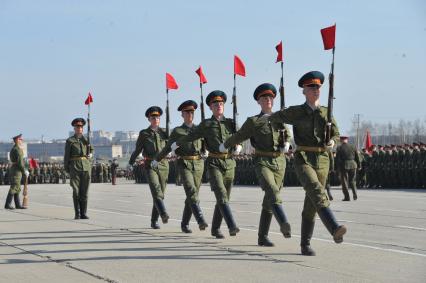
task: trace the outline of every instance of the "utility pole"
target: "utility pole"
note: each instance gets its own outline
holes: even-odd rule
[[[359,141],[360,143],[359,133],[360,121],[360,117],[361,115],[359,114],[355,114],[354,117],[354,122],[356,125],[356,148],[359,149],[360,147],[360,145]]]

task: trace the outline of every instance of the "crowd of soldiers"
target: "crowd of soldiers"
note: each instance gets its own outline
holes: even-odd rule
[[[96,163],[92,165],[91,174],[91,183],[110,183],[112,179],[111,165],[110,163],[102,162],[96,162]]]
[[[28,170],[29,171],[28,182],[30,184],[58,184],[62,182],[64,184],[66,183],[66,179],[69,177],[65,171],[63,165],[58,163],[43,163],[45,162],[37,164],[39,165],[35,167],[29,167]],[[10,165],[6,163],[4,164],[0,164],[0,185],[9,185],[9,169]]]

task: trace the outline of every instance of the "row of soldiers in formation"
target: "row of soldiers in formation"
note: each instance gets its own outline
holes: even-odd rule
[[[331,151],[339,141],[339,131],[335,120],[330,118],[327,107],[319,106],[320,89],[324,81],[324,75],[316,70],[302,76],[297,85],[302,88],[305,100],[303,104],[289,107],[273,113],[272,109],[277,90],[272,84],[266,83],[260,85],[254,90],[253,98],[260,107],[260,113],[248,118],[239,130],[235,120],[224,117],[224,109],[227,97],[223,91],[217,90],[210,92],[206,98],[206,104],[212,112],[211,118],[204,119],[197,127],[193,122],[194,113],[198,106],[196,102],[189,100],[182,103],[179,107],[184,123],[173,130],[171,134],[159,127],[162,110],[159,106],[149,107],[145,113],[150,125],[139,133],[136,148],[129,161],[129,168],[133,168],[138,156],[142,153],[145,165],[143,169],[149,185],[153,201],[151,216],[151,228],[159,229],[158,219],[167,224],[169,218],[164,200],[169,169],[168,154],[173,151],[178,155],[177,166],[186,195],[181,224],[182,233],[191,233],[188,222],[193,215],[196,219],[200,230],[204,230],[209,226],[202,213],[198,195],[205,166],[207,167],[209,184],[216,199],[216,203],[211,224],[211,235],[219,239],[225,238],[220,229],[223,219],[228,227],[230,236],[236,236],[240,231],[233,216],[230,204],[231,191],[235,176],[236,161],[234,157],[240,155],[242,142],[249,139],[255,150],[254,172],[264,193],[259,223],[258,238],[258,246],[274,246],[268,237],[272,216],[276,219],[284,238],[291,238],[291,226],[286,216],[280,193],[285,175],[286,159],[283,155],[289,151],[291,134],[286,124],[293,125],[294,140],[297,147],[294,157],[294,168],[298,179],[305,191],[301,225],[301,255],[316,255],[310,244],[317,214],[331,235],[335,243],[342,243],[347,227],[339,224],[330,208],[330,203],[325,188],[329,171]],[[70,123],[74,128],[74,135],[66,140],[64,162],[65,171],[70,174],[70,184],[73,190],[74,219],[88,219],[87,210],[88,191],[91,179],[91,162],[93,155],[93,147],[83,135],[83,129],[86,123],[84,118],[76,118]],[[29,175],[22,163],[22,151],[20,137],[14,137],[15,145],[10,154],[13,167],[14,180],[9,191],[5,207],[10,207],[11,199],[19,193],[22,174]]]

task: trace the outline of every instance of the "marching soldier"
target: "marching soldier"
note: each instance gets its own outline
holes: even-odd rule
[[[23,174],[27,179],[29,175],[29,170],[25,169],[25,165],[23,157],[22,144],[23,141],[22,134],[13,137],[14,145],[10,152],[10,156],[11,166],[9,170],[10,188],[6,200],[5,205],[5,209],[15,209],[11,205],[12,199],[14,200],[16,209],[26,209],[21,204],[19,195],[21,190],[21,182]]]
[[[204,169],[204,161],[201,157],[201,138],[194,141],[183,144],[174,151],[178,157],[177,162],[177,172],[175,172],[181,176],[181,181],[185,190],[186,198],[182,217],[181,228],[182,232],[187,233],[193,233],[189,227],[189,223],[192,213],[197,221],[200,230],[205,230],[208,226],[204,219],[199,203],[199,190],[201,185],[201,181]],[[184,122],[181,126],[175,128],[171,134],[167,144],[151,164],[151,166],[156,167],[161,160],[172,150],[171,145],[183,137],[188,135],[196,127],[193,123],[194,116],[194,112],[198,107],[197,103],[192,100],[184,101],[177,109],[181,112]]]
[[[237,155],[241,152],[241,145],[237,146],[234,151],[230,149],[223,153],[219,148],[221,143],[224,143],[234,132],[234,121],[224,117],[224,107],[227,97],[224,91],[216,90],[210,93],[206,98],[206,102],[213,114],[210,119],[206,119],[188,135],[181,138],[178,142],[171,145],[172,150],[189,142],[202,138],[204,138],[206,144],[206,148],[209,152],[208,157],[206,161],[211,189],[214,193],[216,198],[216,204],[212,221],[211,235],[217,238],[225,238],[220,229],[222,218],[224,218],[229,230],[230,236],[234,236],[240,231],[235,222],[229,204],[230,195],[235,175],[236,162],[232,157],[233,153]]]
[[[311,71],[302,76],[298,83],[299,87],[303,88],[303,93],[306,99],[304,104],[287,108],[272,114],[270,118],[271,122],[278,122],[292,124],[295,142],[298,146],[295,155],[295,168],[297,176],[305,191],[305,196],[304,207],[302,213],[301,240],[301,251],[302,255],[312,256],[316,254],[309,244],[312,236],[315,223],[316,212],[337,244],[343,242],[343,236],[346,232],[346,227],[338,223],[335,218],[333,213],[329,207],[330,203],[325,192],[324,187],[329,169],[329,155],[339,136],[337,125],[333,118],[331,128],[331,138],[329,143],[325,145],[325,128],[327,121],[327,108],[319,105],[320,89],[324,80],[324,76],[321,72],[315,71]]]
[[[64,169],[70,176],[70,184],[73,190],[73,200],[75,215],[74,219],[89,219],[87,212],[88,192],[91,179],[91,158],[93,154],[93,148],[83,134],[83,128],[86,123],[85,119],[81,118],[76,118],[70,123],[74,128],[74,135],[68,138],[66,141],[64,159]]]
[[[117,169],[119,165],[117,159],[114,158],[111,164],[111,175],[112,185],[116,185],[116,183]]]
[[[165,147],[168,138],[165,129],[159,127],[160,121],[160,117],[163,112],[161,108],[157,106],[152,106],[146,110],[145,115],[150,123],[150,126],[146,129],[140,131],[135,150],[130,157],[129,164],[131,166],[135,163],[136,157],[142,152],[145,160],[144,167],[144,171],[149,184],[153,200],[153,205],[151,217],[151,227],[154,229],[159,229],[160,227],[157,222],[159,216],[160,216],[164,224],[168,222],[169,217],[164,204],[164,197],[169,170],[169,165],[167,160],[165,159],[159,162],[155,168],[152,166],[152,162],[157,154]]]
[[[350,201],[350,195],[349,197],[348,187],[352,189],[353,195],[353,199],[357,201],[356,176],[356,171],[360,166],[360,162],[358,153],[354,146],[350,145],[348,142],[348,136],[340,136],[341,145],[337,147],[336,156],[336,164],[339,171],[342,186],[342,190],[345,198],[341,201]]]
[[[280,229],[285,238],[291,238],[291,228],[284,211],[280,194],[282,187],[285,173],[286,161],[284,154],[288,152],[290,145],[290,135],[287,127],[281,122],[275,122],[271,123],[268,119],[272,112],[273,102],[277,92],[275,87],[271,84],[265,83],[258,86],[254,92],[254,98],[260,106],[261,110],[260,114],[248,118],[239,131],[225,141],[219,148],[221,151],[241,143],[245,140],[250,139],[252,145],[255,149],[254,158],[255,172],[260,185],[265,194],[262,203],[262,209],[259,223],[258,242],[258,246],[274,246],[274,244],[267,238],[273,214],[280,227]],[[280,147],[281,130],[285,132],[285,137],[284,148]]]

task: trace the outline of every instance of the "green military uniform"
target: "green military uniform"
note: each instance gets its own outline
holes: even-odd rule
[[[11,150],[9,155],[10,157],[11,165],[9,169],[9,173],[10,187],[8,194],[6,198],[5,209],[13,209],[10,204],[13,198],[15,203],[15,208],[20,209],[25,208],[21,204],[19,196],[21,189],[21,182],[23,174],[27,172],[25,168],[24,158],[23,160],[24,155],[22,150],[18,144],[17,139],[21,139],[22,135],[21,134],[13,138],[15,143]]]
[[[129,160],[129,164],[133,165],[137,157],[141,152],[145,159],[144,170],[145,175],[148,181],[153,201],[153,206],[151,216],[151,226],[154,230],[159,228],[157,222],[160,214],[163,223],[167,223],[169,218],[164,203],[164,198],[169,170],[169,165],[166,159],[160,161],[157,168],[152,168],[151,163],[155,157],[165,146],[168,138],[165,130],[159,127],[155,130],[150,127],[141,131],[140,131],[136,144],[136,147]],[[147,118],[151,116],[161,116],[162,112],[161,107],[153,106],[148,108],[145,114]]]
[[[177,145],[182,145],[204,137],[206,148],[209,152],[209,156],[206,160],[206,165],[208,172],[211,189],[214,193],[216,198],[216,204],[213,216],[211,235],[223,239],[223,235],[220,230],[220,227],[223,217],[228,227],[230,235],[234,236],[240,231],[233,218],[229,203],[232,186],[234,180],[236,163],[232,156],[231,149],[226,153],[220,153],[219,146],[223,143],[235,132],[234,121],[223,117],[219,120],[213,116],[205,120],[189,134],[178,141]],[[226,102],[226,93],[217,90],[210,93],[206,98],[206,105],[217,102]]]
[[[291,237],[291,229],[283,209],[280,193],[283,183],[283,179],[285,174],[286,160],[283,153],[281,152],[281,148],[284,144],[280,143],[281,135],[281,131],[284,131],[285,142],[290,142],[290,135],[286,126],[281,122],[269,122],[269,114],[262,113],[248,118],[242,126],[240,130],[231,137],[227,139],[224,145],[226,149],[236,145],[250,138],[251,145],[255,148],[255,155],[254,160],[256,176],[262,189],[265,193],[263,200],[258,235],[258,244],[262,246],[273,246],[273,244],[268,238],[268,234],[272,216],[273,214],[280,226],[280,230],[286,238]],[[255,101],[264,96],[270,96],[274,98],[276,95],[276,90],[273,85],[266,83],[257,87],[254,93]]]
[[[301,240],[301,250],[303,255],[314,255],[315,253],[310,247],[310,241],[313,231],[316,212],[334,239],[337,244],[343,241],[343,235],[346,231],[346,227],[339,225],[335,219],[333,214],[329,207],[330,203],[325,192],[324,187],[328,175],[330,156],[331,152],[325,148],[325,128],[327,121],[327,108],[321,106],[314,109],[306,103],[304,104],[287,108],[274,113],[270,118],[271,122],[279,122],[293,125],[294,140],[297,145],[297,150],[295,154],[295,168],[298,178],[306,193],[302,215]],[[323,73],[314,71],[306,74],[299,80],[299,86],[305,88],[320,87],[324,79]],[[331,129],[330,138],[335,142],[338,140],[339,134],[337,125],[334,118],[331,123]]]
[[[81,137],[74,135],[66,140],[64,159],[64,169],[70,176],[70,185],[73,190],[73,201],[75,213],[75,219],[88,219],[87,212],[88,193],[91,180],[91,160],[90,155],[93,154],[93,147],[89,144],[87,139],[82,135]],[[85,120],[82,118],[77,118],[72,121],[72,126],[85,125]]]
[[[191,142],[181,144],[180,147],[175,150],[177,157],[177,174],[179,174],[186,194],[185,204],[182,216],[181,228],[184,233],[191,233],[189,226],[189,221],[193,213],[199,226],[200,230],[205,230],[208,226],[204,219],[199,203],[199,191],[202,181],[202,177],[204,170],[204,161],[201,157],[202,139],[198,139]],[[156,158],[157,161],[163,159],[172,150],[171,145],[181,139],[181,138],[191,134],[194,128],[195,130],[195,125],[188,127],[185,123],[174,129],[171,134],[167,144]],[[190,100],[184,102],[178,107],[178,111],[193,111],[197,108],[197,104],[194,101]]]
[[[343,201],[350,201],[350,195],[349,197],[348,187],[352,189],[353,195],[353,199],[355,200],[357,199],[356,178],[356,171],[360,166],[360,162],[358,153],[354,146],[347,143],[348,137],[343,137],[342,135],[341,140],[344,141],[341,145],[337,147],[336,156],[336,163],[339,173],[342,185],[342,189],[344,196]]]

